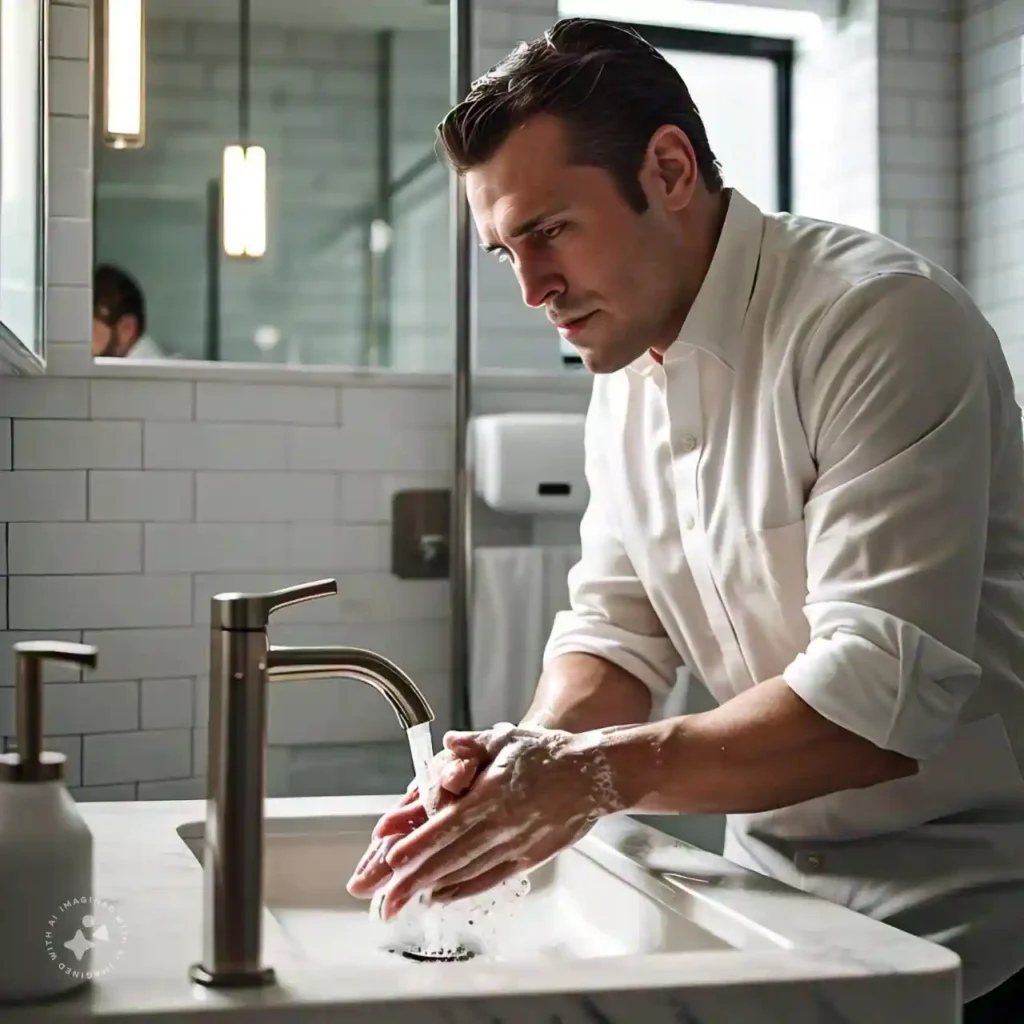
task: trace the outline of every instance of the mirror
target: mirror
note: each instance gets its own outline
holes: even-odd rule
[[[161,0],[100,0],[97,5],[94,209],[94,354],[104,358],[172,359],[450,371],[453,362],[448,170],[435,148],[434,129],[450,105],[448,0]]]
[[[0,215],[0,361],[9,363],[18,371],[37,372],[44,367],[45,342],[45,308],[44,287],[46,268],[47,125],[45,116],[47,5],[41,0],[0,0]]]

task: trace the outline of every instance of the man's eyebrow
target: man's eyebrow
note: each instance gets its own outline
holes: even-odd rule
[[[532,217],[516,226],[510,233],[510,238],[518,238],[530,233],[546,220],[564,211],[567,206],[560,206],[546,210],[542,213]],[[484,243],[482,247],[484,251],[490,253],[501,251],[505,248],[497,243]]]

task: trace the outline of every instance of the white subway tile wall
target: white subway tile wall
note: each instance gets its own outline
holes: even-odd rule
[[[879,106],[878,85],[879,63],[877,0],[851,0],[841,17],[824,21],[821,32],[800,42],[794,75],[793,106],[794,129],[793,140],[794,212],[876,231],[880,228],[879,195]]]
[[[960,277],[960,151],[960,0],[879,0],[878,135],[880,231],[914,249]]]
[[[965,0],[962,31],[963,247],[963,277],[1001,337],[1015,375],[1024,392],[1024,58],[1024,0]]]
[[[851,0],[841,17],[824,22],[824,32],[802,43],[794,76],[794,210],[802,214],[830,219],[879,232],[920,252],[957,276],[960,272],[959,130],[960,52],[959,0]]]
[[[416,677],[438,710],[439,728],[448,718],[448,583],[401,581],[389,572],[390,500],[396,489],[450,486],[452,404],[449,383],[432,376],[407,386],[353,377],[350,383],[246,384],[194,379],[114,379],[89,376],[92,169],[87,1],[52,3],[55,48],[52,55],[49,378],[0,380],[0,733],[13,744],[13,642],[30,637],[82,640],[100,647],[97,670],[48,669],[47,743],[68,755],[70,781],[79,799],[158,799],[201,795],[205,761],[209,598],[219,590],[264,589],[329,575],[339,579],[340,598],[286,610],[276,617],[273,636],[283,643],[351,643],[375,648],[394,658]],[[966,168],[960,205],[956,152],[959,23],[944,0],[880,0],[882,10],[859,0],[803,60],[797,79],[798,210],[884,230],[957,269],[957,261],[1024,373],[1020,245],[1024,223],[1021,69],[1024,0],[969,0],[962,28]],[[272,687],[267,787],[275,794],[377,784],[387,771],[407,771],[408,755],[380,742],[369,762],[363,744],[399,739],[393,713],[368,687],[340,680]],[[474,308],[481,337],[537,368],[557,364],[557,341],[522,305],[509,269],[480,262]],[[477,72],[552,23],[552,0],[481,0],[477,14]],[[583,410],[588,392],[579,380],[548,392],[517,384],[478,390],[477,410]],[[516,532],[513,524],[485,521],[485,530]],[[824,111],[808,100],[828,96]]]

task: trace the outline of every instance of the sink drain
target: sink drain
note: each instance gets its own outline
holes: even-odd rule
[[[389,947],[388,952],[398,955],[408,960],[426,963],[446,963],[463,962],[473,959],[477,952],[463,945],[437,949],[426,949],[418,946],[396,947]]]

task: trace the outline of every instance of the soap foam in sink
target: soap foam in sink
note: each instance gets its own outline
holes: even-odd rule
[[[429,903],[425,894],[407,904],[393,921],[386,922],[379,916],[383,894],[377,894],[371,904],[370,915],[382,943],[386,948],[403,955],[408,959],[435,962],[465,961],[477,956],[488,956],[489,949],[502,930],[512,927],[519,900],[529,893],[531,887],[528,877],[518,876],[506,880],[484,893],[447,904]]]

